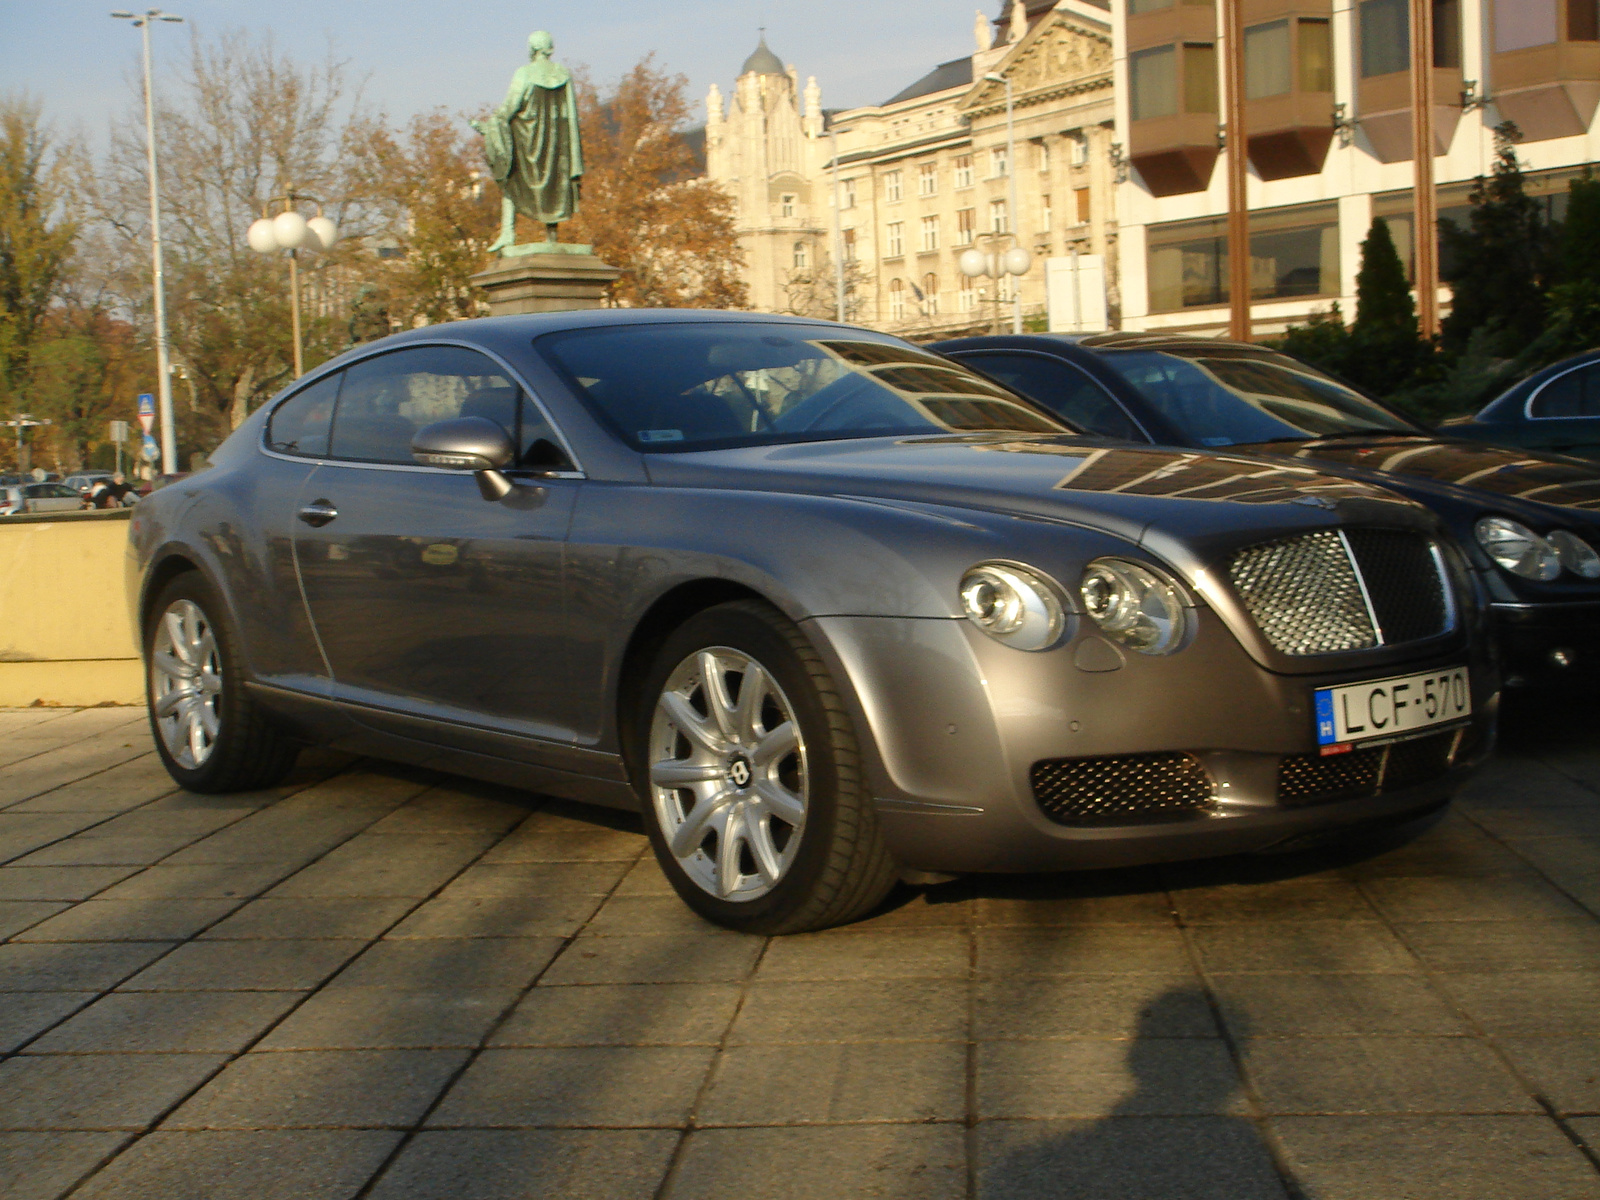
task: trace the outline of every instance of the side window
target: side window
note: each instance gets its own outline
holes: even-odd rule
[[[523,392],[520,407],[520,431],[518,464],[532,468],[552,469],[571,465],[552,426],[532,399]]]
[[[1538,394],[1532,406],[1531,415],[1536,418],[1600,417],[1600,361],[1568,372],[1547,383]]]
[[[520,418],[519,388],[489,357],[463,347],[424,346],[390,352],[355,364],[346,370],[331,437],[330,456],[335,458],[412,465],[411,441],[417,431],[428,424],[458,417],[484,417],[501,425],[515,442]]]
[[[270,416],[266,437],[267,445],[280,453],[320,457],[327,456],[330,427],[343,373],[336,372],[321,379],[291,396],[277,407]]]
[[[1089,376],[1069,363],[1035,354],[999,353],[961,355],[961,358],[1013,389],[1031,398],[1089,433],[1111,438],[1146,441],[1144,436],[1113,398]]]

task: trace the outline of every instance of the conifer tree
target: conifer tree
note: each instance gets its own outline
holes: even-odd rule
[[[1550,360],[1600,347],[1600,179],[1588,170],[1569,184],[1569,202],[1555,265],[1560,280],[1549,294],[1549,345],[1539,347]]]
[[[1387,223],[1381,218],[1375,218],[1361,247],[1361,264],[1357,277],[1357,308],[1352,332],[1359,337],[1375,341],[1402,340],[1415,342],[1419,335],[1418,319],[1410,285]]]

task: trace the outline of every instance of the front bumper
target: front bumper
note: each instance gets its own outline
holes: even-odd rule
[[[1490,606],[1494,635],[1507,687],[1600,691],[1600,601],[1569,603],[1495,603]]]
[[[1498,680],[1492,663],[1461,646],[1452,653],[1346,674],[1280,675],[1252,662],[1212,613],[1199,609],[1200,633],[1186,650],[1161,659],[1125,654],[1121,666],[1107,671],[1103,655],[1080,655],[1085,630],[1060,650],[1028,655],[997,644],[964,621],[824,617],[815,621],[837,677],[850,679],[866,765],[889,847],[904,869],[929,872],[1007,872],[1122,866],[1266,850],[1347,828],[1397,822],[1442,806],[1489,754],[1494,738]],[[1400,773],[1397,786],[1293,796],[1284,784],[1290,766],[1317,767],[1312,694],[1315,688],[1458,666],[1471,667],[1473,717],[1453,729],[1424,735],[1450,742],[1435,771]],[[1047,815],[1036,797],[1034,767],[1057,760],[1112,760],[1126,755],[1191,762],[1206,777],[1210,802],[1197,810],[1140,812],[1066,823]]]

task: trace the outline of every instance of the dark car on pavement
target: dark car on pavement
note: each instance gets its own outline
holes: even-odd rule
[[[1512,447],[1533,449],[1600,460],[1600,349],[1555,363],[1512,386],[1471,417],[1445,421],[1440,430],[1454,437]]]
[[[154,745],[174,780],[202,792],[260,788],[278,780],[309,741],[641,812],[660,864],[682,898],[707,917],[738,929],[781,933],[846,921],[871,909],[898,877],[1115,865],[1276,848],[1437,810],[1491,749],[1498,690],[1472,574],[1435,515],[1392,492],[1280,460],[1130,447],[1076,434],[1029,401],[949,361],[889,336],[820,321],[744,314],[616,310],[469,321],[406,332],[356,349],[313,371],[252,416],[211,456],[211,468],[152,492],[131,518],[130,592],[143,642]]]
[[[1600,467],[1559,456],[1474,443],[1424,428],[1398,412],[1284,354],[1267,348],[1176,334],[1111,333],[1087,335],[1024,335],[965,338],[936,344],[934,348],[1035,399],[1077,427],[1108,437],[1201,451],[1225,447],[1345,478],[1384,485],[1431,507],[1455,533],[1484,583],[1508,686],[1596,688],[1600,679]]]

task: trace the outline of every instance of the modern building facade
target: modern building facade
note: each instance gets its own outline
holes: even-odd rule
[[[826,112],[814,77],[802,90],[796,68],[784,65],[762,40],[726,100],[715,86],[707,98],[707,173],[732,193],[753,308],[832,316],[841,276],[848,319],[915,337],[944,336],[1010,319],[1012,288],[1019,287],[1024,313],[1036,321],[1045,312],[1047,259],[1114,262],[1117,233],[1113,192],[1112,19],[1104,0],[1011,0],[996,20],[977,18],[973,53],[941,64],[879,106]],[[1035,265],[1022,277],[968,279],[956,266],[966,248],[1002,248],[1015,242],[1032,251]],[[1011,83],[1017,162],[1009,159],[1005,84],[985,77],[993,75]],[[1115,314],[1116,282],[1114,269],[1104,275]],[[1015,168],[1018,211],[1012,212],[1009,172]]]
[[[1374,218],[1385,219],[1405,260],[1413,252],[1410,3],[1432,3],[1433,156],[1440,218],[1464,220],[1474,179],[1492,169],[1495,127],[1510,120],[1521,138],[1516,146],[1532,191],[1560,213],[1568,180],[1600,158],[1600,0],[1241,0],[1253,331],[1268,334],[1338,302],[1352,316],[1360,246]],[[1219,141],[1224,39],[1218,0],[1118,0],[1113,11],[1117,202],[1123,328],[1220,332],[1228,324],[1227,152]]]

